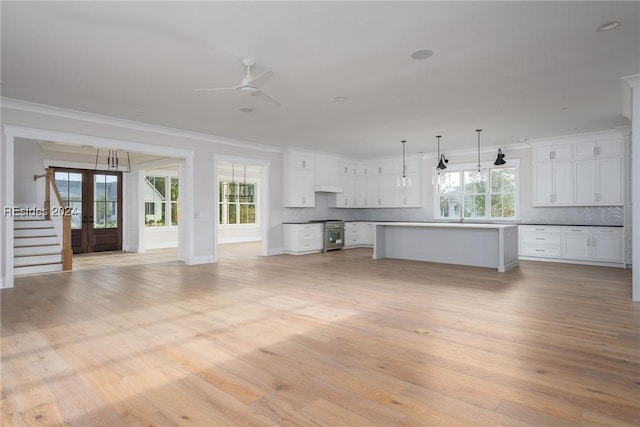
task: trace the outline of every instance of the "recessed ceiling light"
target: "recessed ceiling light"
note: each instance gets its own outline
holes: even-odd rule
[[[621,22],[619,21],[612,21],[601,25],[598,29],[598,31],[608,31],[616,28],[621,25]]]
[[[338,96],[334,97],[334,100],[337,101],[346,101],[347,99],[347,97],[343,96]]]
[[[426,59],[432,56],[435,53],[431,50],[427,49],[422,48],[424,49],[419,49],[410,54],[413,59],[419,60]]]
[[[246,107],[243,107],[238,110],[245,113],[253,112],[254,110],[254,109]]]

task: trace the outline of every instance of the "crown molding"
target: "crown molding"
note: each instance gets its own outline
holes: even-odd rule
[[[111,126],[138,131],[147,132],[170,136],[190,139],[196,141],[230,146],[241,148],[274,153],[282,153],[283,149],[280,147],[212,135],[156,125],[74,110],[49,105],[30,102],[17,99],[1,97],[0,100],[1,108],[7,109],[87,122],[92,123]]]
[[[640,87],[640,74],[636,74],[636,75],[621,77],[621,80],[623,80],[629,84],[632,88],[636,88]]]

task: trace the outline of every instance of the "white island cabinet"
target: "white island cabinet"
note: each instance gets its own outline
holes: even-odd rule
[[[518,267],[518,225],[497,224],[385,222],[375,222],[373,259],[390,258],[495,268],[501,273]]]

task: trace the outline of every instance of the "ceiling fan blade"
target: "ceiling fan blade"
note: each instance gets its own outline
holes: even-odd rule
[[[269,101],[274,104],[278,106],[281,106],[282,104],[269,95],[263,91],[258,89],[254,96],[257,96],[261,98]]]
[[[272,78],[274,73],[273,72],[269,70],[253,78],[247,82],[246,81],[246,85],[248,85],[255,86],[264,84],[268,82]]]
[[[240,88],[239,86],[237,87],[218,88],[203,88],[193,89],[191,90],[198,91],[221,91],[236,90]]]

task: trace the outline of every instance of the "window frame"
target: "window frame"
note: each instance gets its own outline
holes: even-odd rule
[[[153,200],[151,201],[145,199],[143,208],[144,214],[144,228],[152,230],[171,229],[179,228],[179,222],[174,225],[173,223],[172,206],[175,204],[178,210],[178,219],[179,217],[179,213],[180,183],[180,179],[177,173],[166,171],[147,171],[144,175],[144,185],[147,185],[148,179],[152,177],[164,178],[164,185],[165,191],[164,200],[160,201]],[[154,203],[154,212],[156,211],[155,206],[156,203],[161,204],[164,211],[165,225],[147,225],[146,217],[147,213],[147,203]],[[178,196],[176,200],[173,200],[171,192],[171,184],[173,179],[177,180]]]
[[[241,223],[237,222],[234,224],[229,224],[220,221],[226,220],[226,216],[220,214],[220,206],[224,203],[219,199],[224,197],[220,192],[220,186],[224,183],[229,183],[234,182],[231,176],[221,176],[218,180],[218,199],[217,203],[218,215],[218,227],[227,228],[255,227],[260,226],[260,217],[259,213],[260,199],[260,180],[253,178],[246,178],[246,185],[250,184],[254,186],[254,202],[252,203],[232,202],[236,207],[236,221],[239,221],[240,217],[240,205],[242,204],[246,205],[253,204],[255,207],[255,223]],[[245,180],[240,181],[234,181],[238,184],[244,184]],[[225,204],[228,206],[231,204],[227,201]]]
[[[463,216],[464,221],[469,222],[477,221],[480,222],[495,221],[506,222],[514,222],[520,220],[520,159],[511,159],[506,164],[497,166],[489,162],[481,162],[481,167],[487,171],[487,179],[485,189],[485,216],[481,217],[469,217]],[[491,193],[491,170],[504,169],[511,168],[515,169],[515,180],[514,203],[515,215],[512,217],[495,217],[491,216],[491,198],[492,194],[499,194],[503,195],[506,193]],[[460,203],[464,214],[465,187],[464,176],[464,172],[474,170],[478,167],[476,163],[464,163],[448,166],[444,173],[458,172],[460,175]],[[433,194],[433,218],[436,220],[457,220],[458,216],[440,216],[440,201],[439,186],[437,182],[432,184]],[[431,169],[435,174],[435,167]]]

